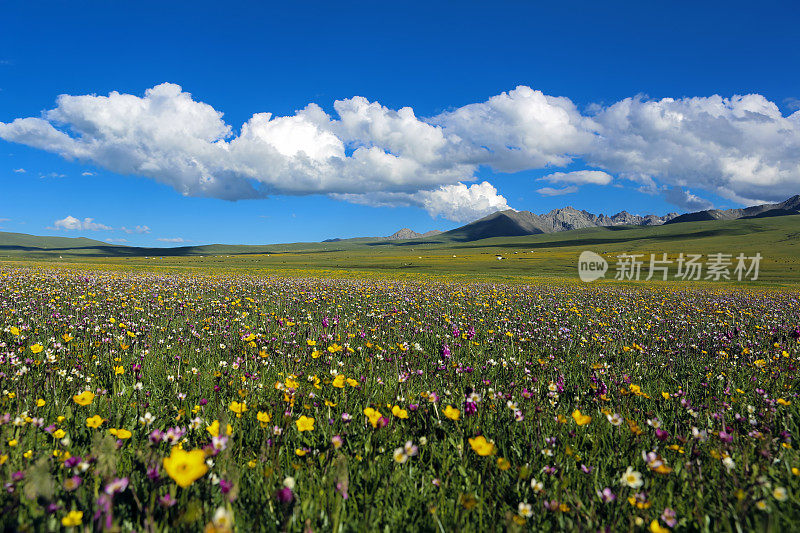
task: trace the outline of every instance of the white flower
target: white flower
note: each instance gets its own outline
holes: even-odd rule
[[[518,514],[525,518],[530,518],[533,514],[532,507],[529,503],[525,502],[520,502],[518,505]]]
[[[727,456],[728,457],[723,458],[722,462],[728,471],[730,471],[736,467],[735,463],[731,457]]]
[[[634,471],[630,465],[620,479],[620,483],[634,489],[640,488],[643,484],[642,475],[638,471]]]
[[[296,482],[294,477],[286,477],[283,482],[284,487],[291,489],[289,490],[294,490]]]
[[[614,426],[619,426],[621,425],[623,420],[621,416],[619,414],[615,413],[613,414],[608,414],[606,415],[609,422],[610,423]]]
[[[394,450],[393,457],[396,462],[402,464],[406,462],[408,458],[408,456],[405,452],[404,448],[400,447],[402,448],[397,448]]]
[[[543,483],[532,478],[531,483],[531,487],[535,493],[539,493],[543,491],[544,487]]]

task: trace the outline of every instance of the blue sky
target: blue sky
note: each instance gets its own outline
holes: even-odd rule
[[[326,238],[389,234],[402,227],[446,230],[503,206],[541,213],[564,205],[610,214],[623,210],[644,214],[778,200],[800,192],[800,53],[800,7],[794,2],[557,2],[428,2],[398,6],[384,3],[283,3],[275,6],[245,2],[97,2],[5,2],[0,21],[0,226],[5,231],[124,240],[133,245],[318,241]],[[56,101],[59,95],[106,97],[114,91],[135,99]],[[240,128],[247,122],[263,136],[246,140]],[[149,104],[138,116],[125,106]],[[160,110],[174,103],[178,111],[166,117]],[[396,111],[413,108],[413,119]]]

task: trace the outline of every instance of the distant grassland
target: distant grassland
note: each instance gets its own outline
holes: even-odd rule
[[[747,281],[748,285],[788,286],[800,283],[800,215],[771,218],[727,221],[692,222],[654,227],[631,227],[597,228],[531,236],[491,238],[462,243],[444,235],[431,238],[405,241],[358,239],[326,243],[300,243],[257,246],[235,245],[214,245],[171,248],[140,248],[108,245],[99,241],[0,233],[0,261],[15,263],[45,262],[79,266],[89,264],[132,269],[206,272],[210,274],[237,271],[243,273],[267,273],[298,276],[386,276],[394,278],[447,277],[461,280],[521,282],[556,278],[577,279],[577,258],[582,251],[590,250],[602,255],[609,261],[610,269],[605,278],[613,277],[615,256],[622,253],[645,253],[645,274],[650,253],[667,253],[672,260],[680,253],[720,253],[753,255],[758,252],[763,256],[759,282]],[[670,274],[675,272],[676,266],[672,264]]]

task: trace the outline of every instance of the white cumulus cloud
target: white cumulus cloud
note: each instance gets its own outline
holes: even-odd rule
[[[109,230],[113,229],[112,227],[96,222],[91,218],[88,217],[81,220],[68,214],[65,218],[55,221],[51,229],[62,230],[90,231]]]
[[[339,195],[333,195],[336,198],[360,204],[380,207],[391,206],[411,206],[423,208],[434,218],[439,216],[457,222],[468,222],[500,210],[510,209],[506,199],[498,193],[496,187],[485,181],[468,186],[462,183],[443,186],[435,190],[426,190],[413,193],[390,193],[392,192]]]
[[[394,110],[359,96],[333,102],[334,114],[330,115],[314,102],[288,116],[256,113],[237,129],[223,121],[223,112],[193,98],[177,84],[163,83],[136,95],[113,92],[108,95],[58,96],[56,106],[37,117],[19,118],[0,125],[0,139],[25,144],[118,173],[145,176],[170,186],[183,194],[233,200],[278,195],[326,195],[350,201],[417,206],[457,221],[492,207],[508,206],[491,184],[476,183],[481,169],[510,173],[545,168],[552,170],[544,179],[564,188],[544,187],[545,194],[588,183],[601,184],[631,180],[641,188],[654,193],[687,187],[742,203],[782,199],[800,191],[800,111],[784,117],[776,104],[759,95],[721,96],[651,99],[638,95],[606,106],[592,105],[584,113],[567,97],[549,96],[526,85],[431,117],[419,117],[409,106]],[[557,171],[578,161],[585,162],[593,170]],[[664,197],[683,201],[673,193]]]

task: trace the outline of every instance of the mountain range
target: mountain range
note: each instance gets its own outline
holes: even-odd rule
[[[784,201],[776,204],[765,204],[739,209],[717,210],[715,209],[689,213],[672,218],[666,223],[675,223],[714,220],[731,220],[747,218],[756,218],[800,214],[800,195],[796,195]]]
[[[384,237],[379,237],[367,238],[373,240],[407,240],[431,237],[444,233],[438,230],[433,230],[422,233],[417,232],[408,228],[402,228],[391,235]],[[333,238],[331,239],[327,239],[321,242],[339,242],[345,240],[354,240],[352,239]],[[365,238],[356,238],[360,240]]]
[[[664,216],[648,215],[634,215],[625,211],[609,216],[603,214],[597,215],[568,206],[560,209],[555,209],[546,214],[538,215],[528,211],[518,211],[511,209],[499,211],[461,227],[448,231],[444,235],[458,240],[469,241],[492,237],[509,236],[517,236],[550,233],[595,227],[624,226],[652,226],[661,225],[679,216],[677,213],[670,213]]]
[[[800,214],[800,195],[796,195],[780,203],[759,205],[740,209],[718,210],[707,210],[680,215],[673,212],[663,216],[651,215],[639,216],[623,211],[612,216],[596,215],[583,210],[577,210],[569,206],[561,209],[555,209],[543,215],[539,215],[526,211],[505,210],[499,211],[473,222],[442,234],[443,237],[448,237],[458,241],[470,241],[493,237],[519,236],[566,231],[594,227],[633,226],[653,226],[683,222],[718,220],[727,220]]]

